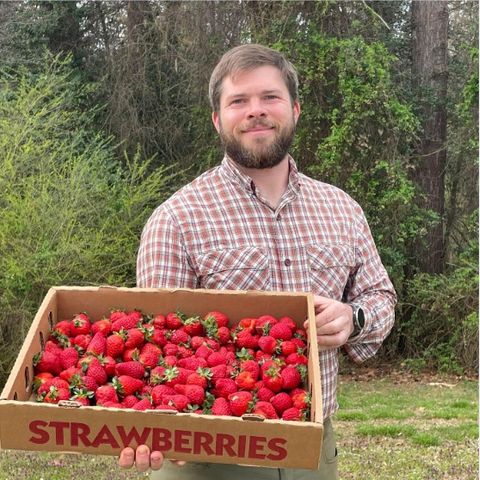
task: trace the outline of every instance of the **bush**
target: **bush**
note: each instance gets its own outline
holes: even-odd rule
[[[149,172],[149,161],[140,162],[139,154],[121,163],[115,158],[113,142],[92,128],[97,109],[83,107],[83,101],[94,91],[94,86],[81,86],[69,67],[70,58],[64,61],[48,56],[45,60],[46,67],[40,75],[33,76],[25,72],[3,72],[0,81],[0,220],[0,309],[0,382],[3,382],[41,300],[50,286],[105,284],[131,286],[135,285],[135,260],[141,230],[152,209],[169,195],[174,187],[171,174],[162,168]]]

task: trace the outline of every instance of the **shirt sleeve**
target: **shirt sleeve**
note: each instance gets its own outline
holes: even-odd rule
[[[384,340],[392,329],[394,322],[394,311],[397,298],[394,288],[382,263],[373,239],[365,216],[361,208],[357,205],[358,209],[356,231],[355,260],[355,270],[349,280],[350,287],[347,293],[346,302],[358,304],[365,312],[365,326],[358,335],[350,339],[344,347],[349,356],[357,363],[362,362],[375,355]]]
[[[197,283],[197,277],[190,265],[180,227],[164,206],[160,206],[152,215],[145,225],[141,237],[137,260],[137,286],[144,288],[195,288]]]

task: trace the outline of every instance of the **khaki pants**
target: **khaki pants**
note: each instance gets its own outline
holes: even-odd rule
[[[167,460],[162,469],[151,474],[151,480],[338,480],[337,456],[335,436],[330,418],[324,420],[324,434],[320,470],[286,469],[252,467],[224,464],[200,463],[188,463],[182,467],[178,467]]]

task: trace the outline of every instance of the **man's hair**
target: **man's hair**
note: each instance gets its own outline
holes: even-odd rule
[[[209,84],[209,98],[213,111],[219,112],[220,106],[220,100],[222,88],[222,83],[225,77],[230,76],[234,76],[240,72],[249,71],[262,66],[269,65],[278,68],[288,89],[292,102],[298,100],[298,77],[294,66],[279,52],[270,48],[257,44],[248,44],[235,47],[224,54],[214,69],[211,76]]]

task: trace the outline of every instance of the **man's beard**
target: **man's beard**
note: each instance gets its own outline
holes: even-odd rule
[[[292,117],[291,122],[280,130],[272,141],[265,145],[257,144],[257,147],[248,147],[244,145],[233,135],[229,135],[225,133],[220,122],[220,130],[219,134],[227,155],[238,164],[246,168],[251,168],[262,169],[271,168],[279,164],[286,156],[293,140],[295,132],[295,122]],[[258,120],[246,126],[245,130],[259,126],[263,126],[268,127],[272,125],[262,120]]]

